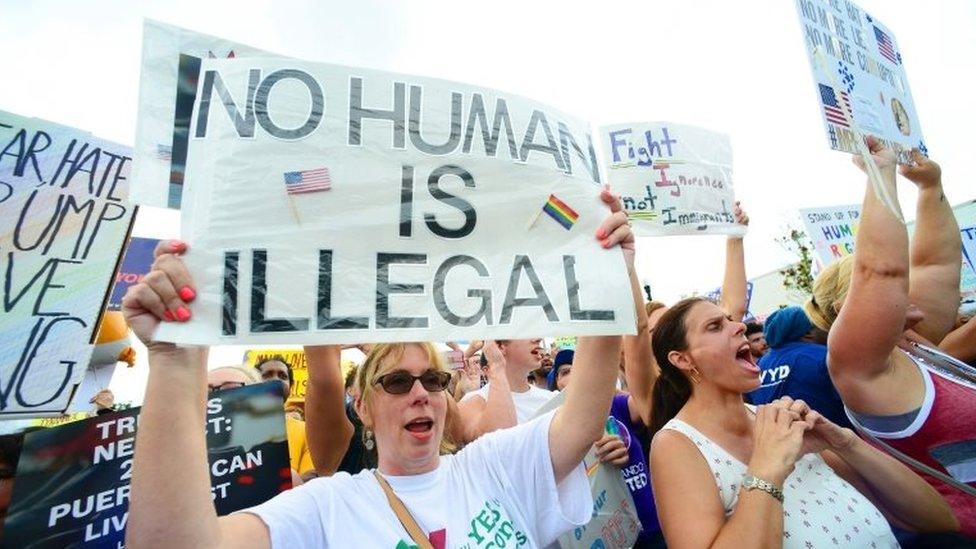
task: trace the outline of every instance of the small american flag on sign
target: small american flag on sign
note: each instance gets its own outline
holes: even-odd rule
[[[287,194],[297,194],[330,190],[331,188],[331,181],[328,168],[321,168],[303,171],[285,172],[284,178]]]
[[[876,26],[874,26],[874,31],[880,54],[893,63],[897,65],[898,63],[898,58],[894,48],[894,44],[888,35]]]
[[[824,110],[824,114],[828,121],[842,127],[848,128],[849,124],[845,115],[845,111],[851,113],[849,98],[846,92],[841,91],[840,95],[843,102],[843,107],[839,103],[834,88],[823,84],[819,84],[819,89]]]

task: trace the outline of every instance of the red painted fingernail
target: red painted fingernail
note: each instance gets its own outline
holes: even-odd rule
[[[188,321],[191,317],[190,310],[183,306],[181,306],[176,310],[176,315],[179,320],[183,322]]]
[[[173,313],[169,310],[165,310],[164,313],[164,318],[168,321],[174,321],[177,319],[176,318]]]
[[[175,251],[181,251],[185,249],[186,248],[186,244],[184,241],[180,240],[175,240],[171,242],[171,248]]]
[[[179,292],[181,299],[188,302],[193,300],[197,296],[192,288],[188,286],[184,286]]]

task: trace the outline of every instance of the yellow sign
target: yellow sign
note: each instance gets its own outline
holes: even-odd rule
[[[308,380],[307,358],[302,348],[258,348],[246,351],[244,357],[244,365],[252,367],[264,360],[274,357],[279,357],[283,359],[292,367],[293,381],[286,405],[295,404],[304,404]],[[347,360],[342,360],[342,373],[345,378],[351,368],[355,367],[355,363]]]

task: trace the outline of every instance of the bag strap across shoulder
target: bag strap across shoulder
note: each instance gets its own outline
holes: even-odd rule
[[[385,478],[380,474],[378,470],[374,470],[374,474],[380,486],[383,490],[387,498],[389,504],[399,520],[401,524],[410,536],[415,545],[421,549],[434,549],[426,534],[403,503],[395,493]]]

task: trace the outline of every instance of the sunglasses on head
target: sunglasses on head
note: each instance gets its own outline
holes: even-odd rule
[[[417,376],[413,375],[406,371],[402,370],[398,370],[393,372],[379,376],[375,379],[374,384],[380,384],[386,393],[397,395],[410,392],[416,380],[420,380],[421,384],[426,391],[433,392],[440,392],[445,390],[450,382],[451,378],[451,374],[447,372],[434,370],[428,370]]]

